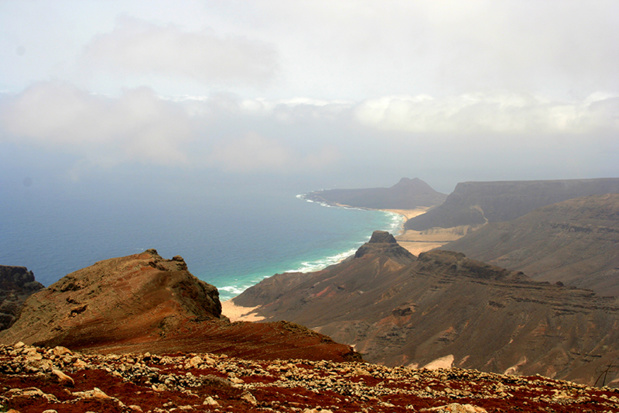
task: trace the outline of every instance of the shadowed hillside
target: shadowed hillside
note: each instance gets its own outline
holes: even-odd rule
[[[370,361],[391,365],[410,364],[420,367],[433,362],[441,365],[520,374],[539,374],[593,383],[600,369],[615,362],[619,354],[619,308],[615,299],[596,296],[593,292],[533,281],[523,274],[469,259],[462,254],[448,251],[432,251],[416,257],[398,245],[390,235],[377,230],[369,242],[360,248],[355,256],[325,270],[309,274],[280,274],[264,280],[234,299],[235,304],[248,307],[260,306],[254,311],[268,320],[288,320],[300,323],[352,345]]]
[[[619,194],[606,194],[573,199],[540,208],[512,221],[491,223],[441,248],[463,252],[468,256],[510,269],[523,271],[533,278],[554,282],[558,281],[583,288],[589,288],[603,295],[619,295]]]

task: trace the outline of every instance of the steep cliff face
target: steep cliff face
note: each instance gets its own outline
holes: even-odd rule
[[[514,270],[524,271],[534,279],[555,282],[561,282],[583,288],[590,288],[602,295],[619,295],[619,211],[619,194],[607,194],[573,199],[539,208],[517,219],[507,222],[491,223],[441,248],[460,251],[471,257]]]
[[[306,198],[318,202],[323,202],[329,204],[342,204],[356,207],[380,209],[413,209],[419,207],[428,207],[441,204],[445,200],[446,195],[436,191],[423,181],[417,178],[412,179],[406,178],[402,178],[397,184],[389,188],[338,189],[325,190],[313,192],[306,195]]]
[[[363,248],[366,253],[314,274],[288,274],[277,276],[291,281],[278,283],[277,297],[267,291],[273,286],[268,279],[250,289],[233,300],[236,304],[249,307],[260,306],[255,312],[269,320],[285,319],[304,324],[343,342],[351,344],[369,361],[393,365],[408,364],[423,366],[438,360],[447,365],[501,373],[538,374],[593,383],[600,370],[613,363],[619,352],[619,308],[615,299],[598,297],[592,292],[532,281],[526,275],[466,258],[464,254],[448,251],[434,251],[404,259],[382,243],[367,244]],[[261,301],[260,297],[270,297],[271,301]]]
[[[435,227],[448,228],[466,225],[476,226],[489,222],[500,222],[515,219],[537,208],[573,198],[611,193],[619,193],[619,178],[607,178],[603,179],[540,181],[473,182],[458,183],[453,193],[449,195],[443,204],[421,215],[410,220],[404,225],[406,229],[421,231]]]
[[[216,288],[196,278],[189,272],[183,259],[177,256],[169,260],[159,256],[155,250],[148,250],[143,253],[98,262],[91,266],[67,275],[55,284],[32,295],[26,300],[19,319],[7,330],[0,332],[0,343],[11,344],[20,341],[30,344],[49,346],[61,345],[73,349],[101,352],[147,352],[200,351],[219,352],[251,358],[297,357],[341,360],[356,356],[349,347],[335,343],[329,338],[290,323],[279,323],[256,325],[249,323],[232,323],[221,315],[221,305]]]
[[[36,281],[32,272],[25,267],[0,265],[0,331],[9,327],[14,323],[18,316],[22,306],[27,297],[45,286]]]

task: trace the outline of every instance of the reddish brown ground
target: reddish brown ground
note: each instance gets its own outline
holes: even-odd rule
[[[340,412],[375,411],[384,412],[411,412],[452,403],[469,404],[483,408],[490,412],[619,412],[619,390],[606,388],[598,389],[537,376],[528,378],[483,373],[458,369],[437,371],[405,369],[389,369],[381,366],[355,362],[349,363],[315,362],[294,360],[258,361],[212,356],[210,364],[194,368],[184,368],[193,355],[176,354],[165,357],[136,355],[117,357],[73,354],[72,364],[77,357],[86,362],[88,367],[71,371],[69,361],[64,366],[64,370],[76,383],[72,386],[62,386],[49,372],[7,373],[8,369],[15,367],[15,361],[5,354],[0,357],[0,399],[5,409],[14,409],[22,413],[38,413],[52,408],[60,412],[159,412],[180,411],[203,412],[219,411],[232,412],[299,411],[322,408]],[[36,388],[57,398],[59,402],[51,402],[42,397],[10,397],[10,389]],[[90,391],[96,387],[112,398],[106,399],[80,398],[75,393]],[[172,376],[177,384],[163,390],[154,388],[151,382],[158,383]],[[194,387],[182,381],[189,374],[200,383]],[[258,402],[254,404],[241,398],[247,390]],[[219,403],[218,407],[202,404],[210,396]],[[45,360],[50,351],[39,349]],[[143,373],[129,374],[136,366]],[[61,364],[60,359],[49,356],[55,364]],[[324,383],[331,378],[333,383]]]

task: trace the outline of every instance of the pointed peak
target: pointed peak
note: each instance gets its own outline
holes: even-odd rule
[[[399,245],[393,235],[386,231],[374,231],[369,242],[361,246],[355,253],[355,258],[359,258],[369,254],[376,256],[381,256],[393,258],[398,260],[402,259],[409,260],[416,260],[415,256]]]
[[[398,243],[393,235],[386,231],[383,231],[377,230],[375,231],[374,231],[369,241],[369,243]]]

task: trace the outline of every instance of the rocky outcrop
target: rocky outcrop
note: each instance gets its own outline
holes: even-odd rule
[[[4,342],[19,341],[44,345],[62,345],[79,348],[91,345],[101,345],[109,342],[142,341],[151,337],[163,336],[191,320],[218,319],[221,314],[221,306],[216,288],[192,276],[182,258],[178,257],[165,261],[154,249],[143,253],[98,262],[91,266],[69,274],[47,288],[29,297],[17,322],[1,336]]]
[[[425,182],[417,178],[412,179],[406,178],[402,178],[397,184],[389,188],[338,189],[325,190],[312,192],[304,196],[306,199],[321,203],[344,205],[363,208],[384,209],[414,209],[418,207],[428,207],[441,204],[445,200],[446,195],[438,192],[433,189]]]
[[[619,402],[619,390],[606,387],[597,388],[541,377],[516,377],[455,368],[433,370],[398,367],[392,368],[368,363],[289,360],[255,361],[202,353],[157,355],[149,354],[99,355],[74,352],[62,347],[39,348],[18,344],[14,346],[0,346],[0,402],[4,410],[13,409],[22,413],[57,412],[67,413],[93,411],[106,412],[156,412],[189,411],[262,412],[266,411],[311,413],[356,412],[457,412],[476,413],[510,411],[543,412],[614,412]]]
[[[461,251],[468,256],[510,269],[525,272],[534,279],[554,282],[560,282],[582,288],[589,288],[602,295],[610,295],[619,296],[619,217],[619,194],[607,194],[573,199],[540,208],[512,221],[491,223],[443,247],[450,250]]]
[[[402,263],[408,263],[416,258],[408,251],[400,246],[393,235],[385,231],[375,231],[368,242],[360,247],[355,254],[355,258],[359,258],[367,254],[380,254],[381,256],[388,257],[393,260]]]
[[[423,231],[435,227],[448,228],[462,226],[477,226],[490,222],[500,222],[515,219],[537,208],[570,199],[587,196],[611,193],[619,193],[619,178],[607,178],[603,179],[541,181],[468,182],[459,183],[453,192],[447,198],[444,203],[422,215],[411,219],[405,225],[405,229],[419,231]]]
[[[343,360],[358,357],[348,346],[335,343],[329,338],[292,323],[283,322],[266,324],[232,323],[221,315],[221,305],[216,288],[198,279],[191,274],[182,258],[163,259],[155,250],[148,250],[140,254],[106,260],[69,274],[54,284],[32,295],[26,300],[19,319],[7,330],[0,332],[0,343],[11,344],[18,341],[45,346],[59,346],[93,352],[153,352],[194,351],[217,352],[250,358],[282,358],[293,357],[315,359]]]
[[[367,360],[393,366],[400,365],[422,366],[436,364],[501,373],[506,372],[524,375],[539,374],[593,384],[600,371],[613,364],[619,355],[619,307],[615,299],[599,297],[591,291],[532,281],[521,272],[512,271],[466,258],[464,254],[448,251],[430,251],[417,257],[394,253],[391,240],[380,234],[376,238],[388,242],[368,243],[361,248],[364,253],[321,271],[309,274],[281,274],[258,284],[232,300],[237,305],[257,308],[254,312],[270,321],[285,319],[306,325],[339,341],[353,345]],[[617,378],[619,373],[615,370],[608,377]]]
[[[19,266],[10,266],[0,265],[0,331],[9,327],[14,323],[18,316],[24,301],[32,294],[45,287],[42,284],[36,281],[32,272],[25,267]]]

